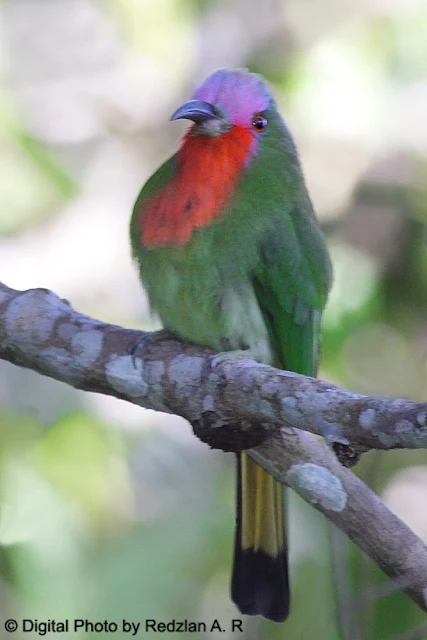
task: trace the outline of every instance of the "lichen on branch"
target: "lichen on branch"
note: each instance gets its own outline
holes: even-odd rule
[[[203,433],[203,439],[212,445],[233,450],[251,447],[250,454],[281,482],[290,486],[303,498],[341,529],[384,570],[386,574],[427,612],[427,548],[403,522],[398,519],[370,489],[338,460],[332,449],[348,447],[357,454],[370,449],[427,448],[427,404],[408,400],[362,396],[319,380],[275,368],[229,354],[216,355],[209,349],[186,342],[167,332],[146,333],[100,322],[77,312],[69,304],[48,290],[38,289],[20,292],[0,283],[0,358],[81,389],[114,396],[144,407],[181,415]],[[310,434],[324,436],[332,448]]]

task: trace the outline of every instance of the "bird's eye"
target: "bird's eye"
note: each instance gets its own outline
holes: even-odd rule
[[[262,115],[256,115],[252,121],[252,127],[258,131],[263,131],[266,129],[268,122],[267,124],[267,119]]]

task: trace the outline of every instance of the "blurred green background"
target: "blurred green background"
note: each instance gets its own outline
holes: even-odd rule
[[[427,195],[427,3],[422,0],[188,0],[3,0],[0,9],[0,275],[13,288],[49,287],[80,311],[129,327],[156,328],[130,258],[127,229],[132,204],[142,183],[175,148],[185,126],[167,119],[205,76],[219,66],[246,66],[267,76],[296,140],[311,194],[327,236],[335,267],[335,283],[325,317],[321,377],[358,392],[425,399],[427,340]],[[313,640],[388,640],[394,638],[427,638],[427,633],[408,634],[426,619],[407,597],[394,591],[379,570],[300,499],[292,495],[290,531],[293,607],[288,623],[282,626],[245,617],[243,633],[231,634],[229,620],[241,617],[229,600],[234,511],[234,460],[197,442],[184,420],[143,410],[114,399],[76,391],[64,385],[0,362],[0,637],[5,637],[3,618],[51,619],[86,618],[91,621],[219,620],[225,630],[187,637]],[[425,451],[366,454],[356,471],[417,534],[427,541],[427,461]],[[84,631],[68,637],[93,637]]]

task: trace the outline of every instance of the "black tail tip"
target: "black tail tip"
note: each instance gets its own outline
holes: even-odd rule
[[[287,557],[285,552],[274,558],[262,550],[244,549],[239,548],[236,551],[233,569],[231,592],[232,599],[243,615],[259,615],[276,622],[284,622],[289,615],[290,597],[288,574]]]

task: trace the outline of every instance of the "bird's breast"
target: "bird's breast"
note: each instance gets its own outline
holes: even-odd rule
[[[137,222],[140,229],[142,246],[149,249],[161,247],[184,245],[190,240],[194,230],[212,223],[226,212],[228,204],[241,174],[247,165],[255,151],[255,140],[251,131],[243,127],[233,127],[231,130],[216,137],[188,133],[177,156],[177,171],[175,176],[159,191],[142,204]]]
[[[221,271],[220,265],[190,264],[175,265],[170,262],[160,262],[145,280],[152,310],[156,311],[165,327],[183,337],[194,342],[208,346],[218,351],[248,350],[258,360],[269,364],[273,362],[272,348],[266,324],[252,285],[249,279],[243,279],[240,283],[228,281],[226,272]]]

